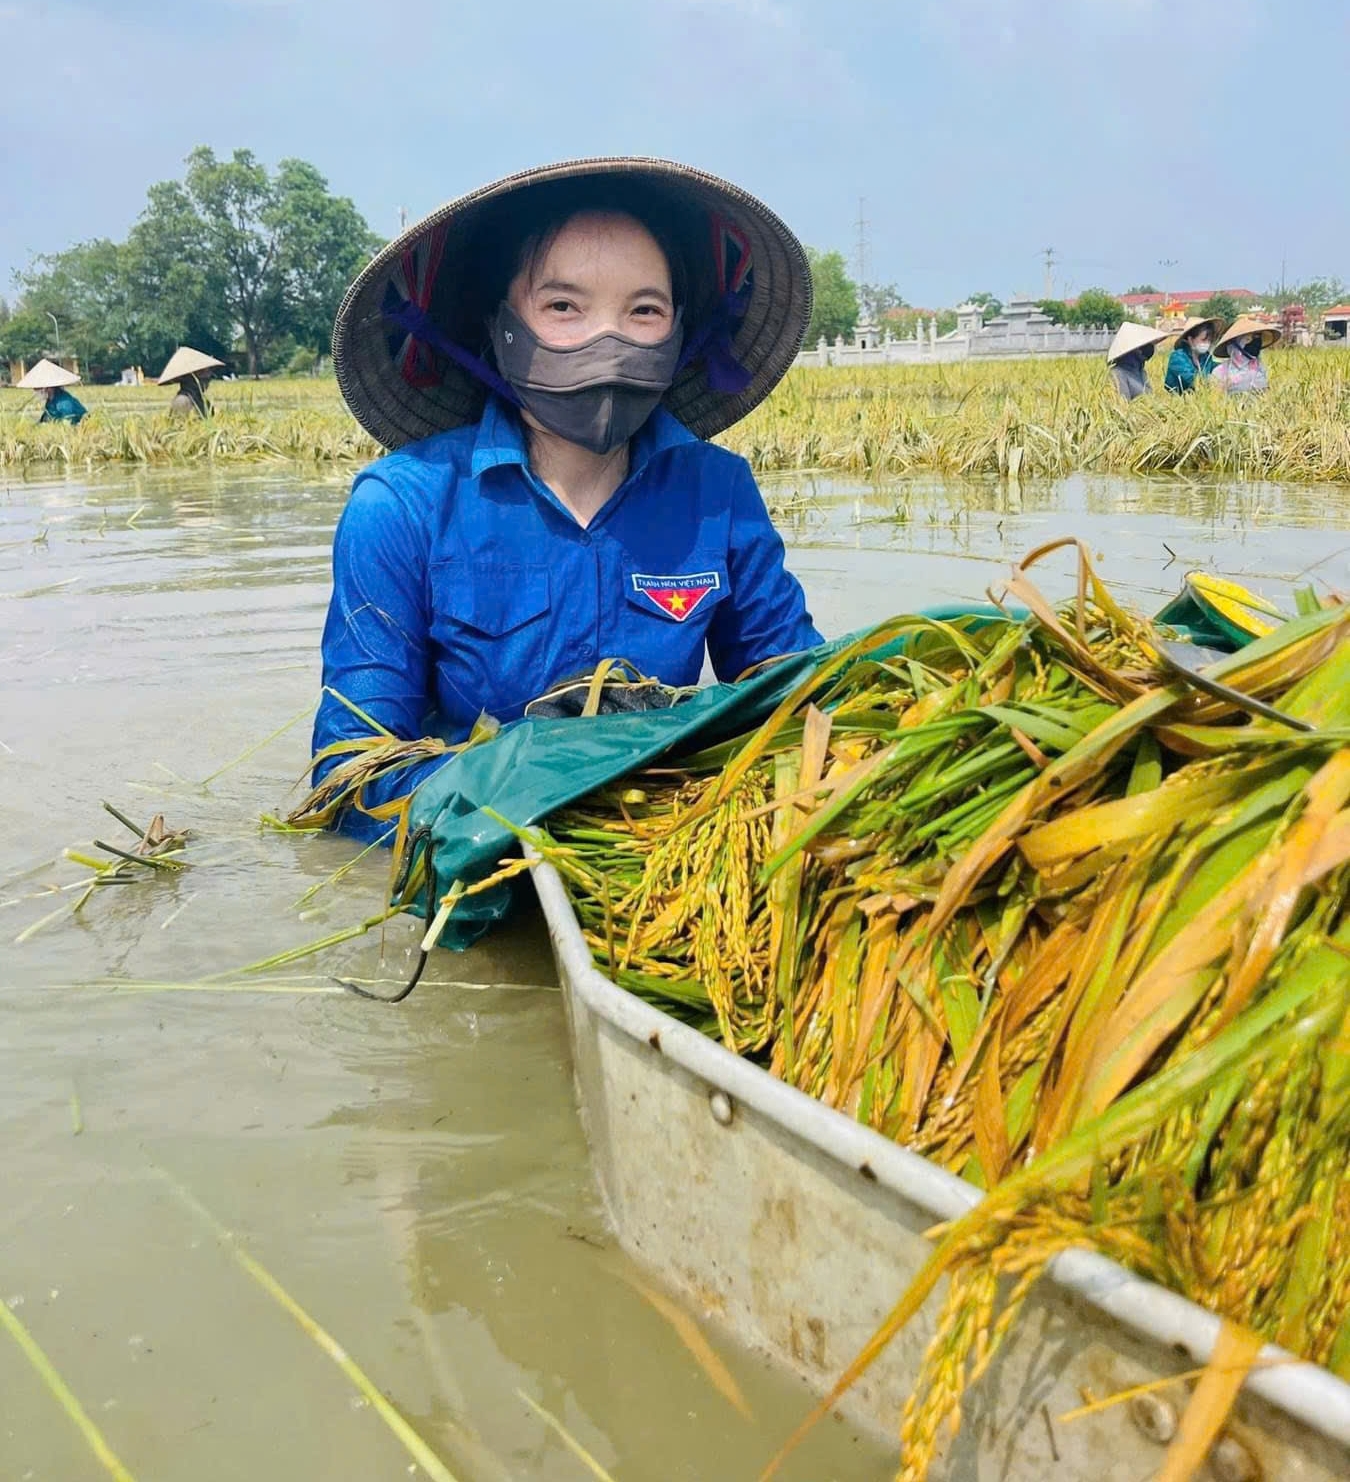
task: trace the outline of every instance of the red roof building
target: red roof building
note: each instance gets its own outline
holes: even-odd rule
[[[1128,309],[1156,308],[1166,303],[1179,303],[1189,306],[1196,306],[1220,294],[1227,296],[1239,302],[1256,300],[1257,294],[1245,288],[1222,288],[1194,291],[1142,293],[1120,295],[1120,302]]]

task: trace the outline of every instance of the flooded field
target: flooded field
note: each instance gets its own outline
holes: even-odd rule
[[[332,982],[333,973],[392,984],[408,974],[416,929],[403,923],[250,977],[239,970],[353,925],[380,908],[388,860],[371,855],[334,880],[355,851],[342,839],[285,836],[259,828],[260,814],[284,811],[305,763],[332,528],[346,492],[346,477],[204,471],[0,485],[0,954],[0,1240],[0,1478],[60,1482],[128,1475],[140,1481],[437,1475],[400,1416],[460,1482],[596,1476],[541,1409],[619,1482],[753,1477],[802,1413],[807,1395],[691,1312],[673,1317],[658,1282],[611,1248],[573,1109],[562,1009],[541,923],[531,917],[469,955],[439,954],[420,991],[398,1010],[356,1001]],[[980,598],[1022,552],[1061,533],[1082,536],[1117,589],[1150,611],[1197,565],[1231,576],[1280,601],[1295,583],[1350,588],[1350,488],[1074,479],[1019,487],[920,479],[876,488],[799,476],[765,484],[820,627],[830,635],[927,603]],[[99,890],[75,913],[90,873],[62,852],[132,841],[100,803],[193,831],[189,871]],[[888,1478],[888,1458],[836,1425],[819,1431],[784,1473],[800,1482]],[[64,1408],[41,1375],[38,1348],[67,1388]],[[1067,591],[1064,560],[1045,585]]]

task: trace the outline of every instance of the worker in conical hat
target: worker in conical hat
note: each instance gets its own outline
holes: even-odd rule
[[[332,350],[337,383],[354,417],[392,452],[359,474],[334,536],[334,589],[323,637],[323,691],[313,737],[320,781],[345,742],[375,723],[392,735],[465,741],[483,712],[505,724],[553,686],[614,656],[672,689],[696,684],[707,660],[721,679],[821,642],[748,463],[710,440],[758,405],[793,364],[811,314],[811,278],[804,250],[784,222],[746,191],[702,171],[661,159],[609,158],[565,162],[507,177],[449,203],[390,243],[360,274],[338,310]],[[367,840],[392,839],[393,830],[372,814],[421,779],[414,771],[367,786],[338,826]]]
[[[1278,342],[1281,337],[1280,328],[1249,315],[1240,315],[1220,338],[1214,347],[1214,355],[1220,362],[1214,372],[1215,379],[1228,393],[1259,392],[1268,389],[1268,376],[1260,357],[1263,349]]]
[[[158,378],[158,385],[178,383],[178,392],[170,402],[168,410],[175,415],[186,415],[193,412],[204,417],[209,413],[203,391],[213,371],[224,367],[224,362],[188,346],[180,346],[175,351]]]
[[[15,389],[27,389],[37,392],[43,403],[43,410],[39,419],[40,423],[62,421],[78,424],[87,413],[87,408],[66,388],[80,382],[79,375],[60,366],[48,359],[42,358],[15,385]]]
[[[1145,364],[1154,355],[1156,345],[1168,337],[1168,332],[1130,321],[1123,322],[1114,337],[1106,357],[1114,381],[1122,396],[1128,401],[1150,391]]]
[[[1215,367],[1211,349],[1221,326],[1221,321],[1210,317],[1191,317],[1185,321],[1177,335],[1177,340],[1169,358],[1164,381],[1165,389],[1176,394],[1184,394],[1193,390],[1198,380],[1210,375]]]

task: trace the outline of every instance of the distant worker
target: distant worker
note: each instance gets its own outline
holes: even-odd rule
[[[38,361],[15,385],[15,389],[35,390],[43,403],[43,409],[38,421],[42,423],[63,421],[78,424],[87,414],[87,408],[65,388],[81,381],[78,375],[45,358]]]
[[[1156,345],[1168,337],[1168,332],[1130,321],[1123,322],[1113,339],[1106,358],[1115,386],[1127,402],[1150,391],[1145,365],[1154,355]]]
[[[1210,318],[1191,318],[1184,323],[1168,362],[1164,380],[1165,390],[1181,395],[1193,390],[1198,379],[1209,376],[1215,367],[1211,349],[1220,321]]]
[[[167,407],[171,415],[188,415],[192,413],[205,417],[210,413],[205,400],[204,391],[213,370],[223,368],[225,363],[188,346],[179,346],[171,357],[158,378],[159,385],[178,383],[178,391]]]
[[[1282,336],[1278,327],[1245,315],[1239,317],[1214,346],[1214,355],[1223,362],[1215,367],[1214,378],[1229,393],[1263,392],[1268,388],[1268,376],[1260,358],[1262,349],[1276,343]]]

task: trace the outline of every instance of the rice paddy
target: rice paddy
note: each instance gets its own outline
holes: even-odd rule
[[[925,469],[963,475],[1050,476],[1078,470],[1140,474],[1230,475],[1281,481],[1350,481],[1350,355],[1334,350],[1271,351],[1271,391],[1260,397],[1227,397],[1209,385],[1185,399],[1158,394],[1127,405],[1120,400],[1096,357],[793,371],[769,399],[720,439],[762,473],[809,468],[876,478]],[[381,451],[348,414],[331,378],[220,382],[210,387],[211,420],[168,418],[166,388],[80,387],[90,415],[80,426],[36,425],[34,403],[17,392],[0,391],[0,466],[25,468],[255,461],[362,464]]]
[[[987,1190],[983,1204],[940,1234],[932,1259],[818,1413],[822,1413],[947,1276],[942,1318],[901,1426],[903,1482],[920,1482],[1037,1279],[1061,1250],[1091,1247],[1223,1316],[1227,1361],[1242,1373],[1267,1339],[1350,1378],[1350,830],[1350,613],[1305,594],[1301,614],[1206,671],[1230,692],[1271,703],[1285,719],[1271,720],[1193,686],[1161,661],[1158,630],[1117,603],[1081,555],[1079,599],[1057,610],[1043,599],[1025,569],[1054,546],[1033,553],[1008,588],[1032,615],[976,625],[896,618],[826,662],[758,728],[671,768],[634,775],[549,820],[541,847],[564,877],[601,970],[802,1089]],[[1238,1385],[1229,1379],[1224,1399],[1197,1409],[1164,1473],[1181,1479],[1214,1441]]]

